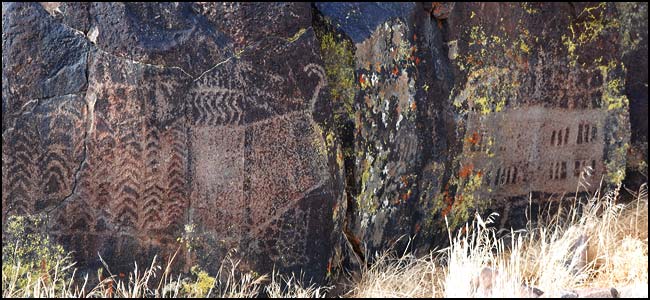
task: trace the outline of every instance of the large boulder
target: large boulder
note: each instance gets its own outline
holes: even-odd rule
[[[3,224],[8,214],[44,213],[49,217],[49,229],[68,250],[74,250],[82,266],[99,267],[98,253],[115,269],[132,266],[133,259],[144,264],[156,254],[169,258],[179,246],[178,237],[190,249],[177,256],[184,266],[197,264],[215,273],[227,253],[242,261],[240,268],[260,272],[304,270],[308,276],[322,281],[338,240],[334,211],[344,190],[336,158],[336,141],[326,136],[332,123],[327,84],[313,29],[310,4],[210,4],[206,3],[154,4],[107,3],[73,4],[3,3]]]
[[[42,213],[48,217],[48,228],[68,250],[74,250],[81,266],[100,267],[97,252],[117,269],[130,267],[135,258],[141,265],[157,254],[169,258],[180,246],[179,266],[199,265],[214,273],[226,255],[241,260],[240,269],[260,272],[302,270],[312,279],[322,282],[341,261],[364,263],[366,253],[409,244],[408,236],[415,236],[414,246],[424,250],[447,242],[447,228],[458,228],[476,212],[500,212],[499,226],[522,226],[526,220],[524,207],[561,199],[566,192],[589,192],[624,182],[632,188],[647,180],[647,3],[240,3],[3,3],[2,120],[3,226],[8,215]]]
[[[443,32],[424,5],[413,3],[316,3],[321,50],[329,78],[337,126],[346,162],[346,192],[349,213],[344,228],[348,239],[354,246],[359,256],[393,246],[397,241],[408,242],[404,235],[418,235],[422,224],[434,216],[428,203],[441,190],[450,173],[452,154],[448,150],[454,136],[453,108],[447,99],[454,80],[443,39]]]
[[[318,17],[315,24],[320,30],[321,51],[331,85],[335,117],[346,163],[346,193],[349,213],[344,228],[349,240],[356,245],[358,254],[369,253],[392,246],[401,236],[416,235],[416,245],[428,246],[445,243],[448,225],[453,230],[477,212],[497,211],[501,214],[497,225],[519,227],[526,223],[525,208],[531,203],[537,207],[550,199],[559,200],[566,192],[592,192],[602,186],[615,186],[625,178],[626,168],[643,168],[648,152],[643,148],[647,123],[643,110],[644,102],[647,109],[647,70],[647,54],[639,54],[647,45],[647,16],[642,15],[646,5],[540,3],[435,3],[316,3]],[[630,85],[627,70],[640,74],[638,84]],[[629,152],[631,131],[635,148],[637,152]],[[625,63],[638,58],[640,65]],[[631,153],[641,157],[630,161]]]

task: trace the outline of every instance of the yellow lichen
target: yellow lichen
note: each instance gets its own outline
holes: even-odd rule
[[[290,43],[292,43],[299,39],[306,31],[306,28],[302,28],[297,32],[296,32],[293,36],[288,38],[287,41]]]
[[[525,11],[529,14],[534,14],[539,13],[539,10],[532,7],[530,5],[528,2],[522,2],[521,5],[524,10]]]
[[[336,107],[339,105],[343,107],[348,116],[353,116],[354,111],[353,108],[354,98],[357,88],[354,77],[354,56],[351,43],[347,40],[343,39],[337,39],[333,33],[316,31],[320,37],[320,42],[321,52],[324,63],[331,95]]]
[[[600,72],[603,78],[602,97],[603,105],[609,110],[614,110],[628,107],[629,102],[624,92],[625,84],[623,78],[615,77],[610,74],[618,67],[616,61],[611,61],[606,65],[600,65],[596,67]],[[601,57],[595,61],[598,62],[602,62]],[[621,62],[621,68],[625,68],[624,67]]]

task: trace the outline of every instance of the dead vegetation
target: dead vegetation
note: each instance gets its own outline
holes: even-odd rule
[[[595,296],[648,297],[648,203],[647,186],[644,185],[631,203],[618,204],[620,189],[576,199],[570,209],[548,212],[547,217],[523,230],[500,234],[491,225],[496,215],[483,218],[479,215],[456,236],[450,234],[450,247],[430,253],[423,257],[416,257],[408,252],[397,254],[393,251],[376,254],[374,264],[348,280],[352,282],[342,297],[562,297]],[[196,267],[188,277],[173,276],[174,270],[170,270],[171,260],[166,262],[164,270],[156,258],[144,269],[136,264],[128,276],[113,275],[105,265],[108,276],[103,277],[104,272],[98,272],[98,285],[88,287],[88,276],[81,282],[76,282],[70,258],[49,256],[57,261],[37,263],[25,261],[15,254],[19,244],[7,245],[3,239],[2,297],[254,297],[260,295],[271,297],[325,297],[332,288],[305,284],[303,278],[295,275],[285,276],[273,272],[270,276],[236,272],[238,262],[227,258],[222,263],[222,267],[214,277]]]

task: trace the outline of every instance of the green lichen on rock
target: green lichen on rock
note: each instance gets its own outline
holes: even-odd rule
[[[605,179],[607,183],[615,186],[619,184],[624,180],[626,172],[625,171],[625,162],[627,151],[629,148],[629,144],[625,142],[622,146],[616,147],[610,153],[610,158],[606,162],[607,173]]]
[[[536,14],[540,12],[540,10],[533,7],[531,5],[529,2],[521,2],[520,4],[523,9],[529,14]]]
[[[628,108],[629,102],[625,93],[625,78],[622,76],[625,72],[624,65],[615,61],[610,61],[610,63],[598,65],[597,68],[603,79],[602,95],[603,107],[609,110],[614,110]],[[602,62],[599,59],[597,63]]]
[[[306,28],[302,28],[292,36],[287,39],[288,42],[291,43],[295,42],[297,40],[307,31]]]
[[[594,6],[587,6],[581,11],[569,25],[567,34],[562,35],[562,42],[567,49],[570,66],[575,66],[580,58],[580,48],[596,41],[606,33],[611,30],[618,30],[620,23],[616,18],[609,18],[606,16],[607,2],[601,2]]]
[[[54,281],[54,285],[58,288],[73,275],[70,266],[73,265],[71,257],[66,255],[64,248],[55,242],[45,229],[45,215],[39,214],[37,215],[13,215],[8,217],[3,229],[2,240],[2,265],[3,287],[5,279],[11,279],[15,289],[27,288],[32,283],[40,279],[49,278],[53,280],[60,279],[60,281]],[[57,277],[53,276],[57,272]]]
[[[326,74],[328,79],[329,87],[335,109],[339,114],[342,107],[344,113],[351,118],[353,117],[353,108],[354,100],[358,87],[355,82],[354,69],[354,49],[352,43],[338,34],[332,31],[327,31],[323,28],[316,31],[320,43],[321,55],[324,62]],[[337,119],[341,117],[340,115],[334,115]]]
[[[605,183],[616,186],[624,180],[626,174],[625,170],[630,137],[629,110],[629,100],[625,93],[625,75],[626,71],[623,63],[615,59],[606,63],[600,58],[595,61],[597,70],[602,76],[602,85],[601,89],[602,93],[601,106],[603,110],[607,110],[610,115],[607,120],[610,130],[607,137],[605,162],[606,168]]]
[[[502,111],[511,99],[517,99],[519,95],[519,89],[521,85],[521,78],[527,74],[528,56],[533,52],[532,38],[529,31],[520,20],[516,26],[516,36],[512,37],[498,34],[487,34],[482,26],[475,25],[466,29],[465,34],[469,36],[465,50],[463,55],[456,55],[455,60],[459,70],[464,71],[467,77],[464,87],[456,86],[450,94],[451,102],[460,114],[466,114],[471,111],[477,112],[484,115]],[[505,33],[505,28],[501,24],[500,31]]]

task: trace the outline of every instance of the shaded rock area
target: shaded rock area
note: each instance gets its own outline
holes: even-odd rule
[[[368,262],[364,255],[395,246],[405,247],[411,235],[418,250],[427,250],[447,242],[447,224],[453,229],[477,212],[500,211],[500,227],[524,225],[524,210],[531,194],[533,205],[542,206],[547,199],[580,189],[590,191],[624,182],[631,190],[647,179],[647,3],[432,3],[3,3],[2,122],[2,218],[16,214],[45,214],[49,230],[85,268],[99,268],[98,252],[117,271],[131,267],[133,259],[144,265],[157,253],[166,259],[181,248],[177,264],[186,269],[197,264],[214,273],[227,254],[241,260],[240,269],[266,273],[273,270],[302,272],[317,282],[324,282],[338,268]]]

